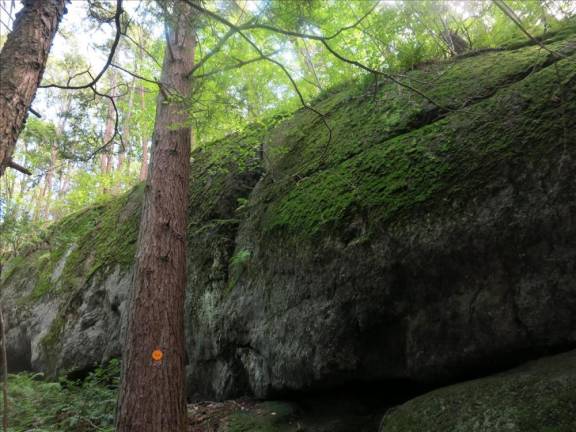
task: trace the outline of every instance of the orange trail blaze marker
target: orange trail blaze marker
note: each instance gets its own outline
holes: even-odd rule
[[[161,361],[164,355],[162,351],[157,349],[152,352],[152,359],[157,362]]]

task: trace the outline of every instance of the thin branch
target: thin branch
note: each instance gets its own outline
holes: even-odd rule
[[[329,134],[327,143],[325,148],[328,148],[330,146],[332,139],[332,130],[327,121],[324,114],[307,104],[296,82],[291,75],[287,69],[283,64],[276,60],[271,57],[265,55],[257,45],[246,35],[242,31],[238,31],[239,35],[248,42],[261,57],[274,64],[278,66],[284,73],[287,77],[291,83],[303,107],[314,113],[319,116],[327,129]]]
[[[0,23],[5,26],[9,33],[10,32],[13,30],[10,27],[1,20],[0,19]]]
[[[238,26],[217,14],[209,10],[190,0],[183,0],[193,8],[218,21],[230,28],[234,28],[238,31],[257,29],[263,29],[290,36],[315,40],[319,41],[324,40],[330,40],[335,38],[341,34],[342,32],[353,28],[359,24],[374,10],[378,3],[379,2],[375,2],[372,8],[362,17],[353,24],[340,29],[330,36],[322,36],[298,32],[287,30],[264,23],[253,23],[249,22]]]
[[[8,19],[9,17],[10,21],[14,21],[14,19],[11,14],[11,12],[6,9],[3,4],[3,2],[0,2],[0,8],[2,8],[8,15]]]
[[[129,36],[127,32],[125,32],[121,34],[125,37],[144,52],[145,53],[161,68],[162,66],[154,56],[145,48],[139,43],[136,41],[130,36]]]
[[[126,69],[116,64],[112,63],[111,66],[120,70],[130,75],[135,78],[139,79],[143,81],[155,84],[161,87],[163,84],[159,81],[152,79],[147,78],[140,75],[136,73]]]
[[[329,42],[323,40],[321,42],[330,53],[340,60],[347,63],[351,64],[371,73],[382,76],[399,85],[419,95],[439,108],[448,110],[448,108],[441,105],[432,98],[416,88],[398,79],[392,75],[369,67],[355,60],[348,59],[333,49],[328,43]]]
[[[221,73],[231,70],[240,68],[242,67],[259,61],[266,60],[271,56],[276,54],[281,50],[277,50],[269,54],[263,55],[247,60],[237,60],[237,64],[230,65],[202,74],[194,76],[197,78],[205,78]]]
[[[92,81],[86,84],[78,86],[70,86],[68,85],[64,86],[56,84],[40,85],[39,88],[55,88],[73,90],[92,88],[96,84],[106,71],[112,62],[122,33],[121,28],[121,16],[123,12],[122,5],[123,0],[116,0],[116,11],[114,19],[116,30],[115,37],[113,42],[105,65]]]
[[[42,116],[36,111],[30,107],[29,106],[28,111],[29,111],[38,118],[42,118]]]
[[[87,158],[90,159],[96,154],[102,150],[106,149],[109,145],[109,144],[113,142],[116,136],[119,136],[121,146],[124,150],[124,144],[123,140],[122,135],[119,131],[119,115],[117,107],[113,96],[103,93],[98,92],[93,86],[92,88],[93,92],[100,97],[104,97],[109,99],[111,103],[115,113],[115,117],[114,132],[111,138],[102,146],[98,148],[93,152],[92,151],[91,155]]]
[[[229,38],[236,34],[239,30],[231,28],[218,42],[214,48],[203,57],[200,61],[195,64],[189,72],[187,76],[189,78],[191,78],[194,72],[204,65],[212,56],[219,52]]]
[[[21,165],[17,163],[12,160],[10,160],[7,165],[8,167],[27,175],[32,175],[32,172],[26,168]]]
[[[502,0],[492,0],[495,5],[510,19],[511,19],[518,28],[534,43],[538,45],[543,49],[549,52],[555,56],[559,58],[567,58],[567,56],[560,53],[549,48],[544,44],[531,35],[525,28],[522,23],[520,19],[512,9]]]
[[[308,34],[286,30],[266,24],[254,23],[249,22],[243,25],[237,26],[223,17],[201,6],[190,0],[184,0],[188,5],[225,25],[236,32],[241,34],[250,43],[252,42],[244,36],[242,32],[246,30],[261,29],[265,29],[277,33],[300,38],[315,40],[321,42],[328,51],[334,56],[340,60],[360,68],[371,73],[380,75],[405,88],[419,95],[439,108],[447,110],[449,108],[444,107],[420,90],[400,80],[392,75],[369,67],[355,60],[348,59],[333,49],[328,43],[329,40],[334,38],[340,34],[340,30],[328,37]],[[356,22],[357,26],[368,14]],[[347,30],[353,26],[346,26]]]

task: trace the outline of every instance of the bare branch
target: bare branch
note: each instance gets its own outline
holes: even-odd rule
[[[204,65],[212,56],[219,52],[229,38],[236,34],[238,30],[233,28],[229,28],[231,29],[221,38],[213,49],[209,52],[198,62],[194,65],[186,77],[191,78],[194,72]]]
[[[38,118],[42,118],[42,116],[36,111],[30,107],[29,106],[28,111],[29,111]]]
[[[362,17],[353,24],[342,28],[330,36],[322,36],[298,32],[287,30],[263,23],[253,23],[250,21],[244,24],[238,26],[217,14],[209,10],[190,0],[184,0],[188,5],[206,15],[220,22],[230,28],[234,28],[237,31],[257,29],[263,29],[290,36],[314,40],[321,41],[334,39],[344,31],[351,29],[359,24],[374,10],[378,3],[379,2],[375,2],[371,9]]]
[[[31,175],[32,173],[31,171],[21,165],[17,163],[12,160],[10,160],[7,165],[8,167],[27,175]]]
[[[112,63],[111,66],[120,70],[130,75],[135,78],[151,83],[158,85],[160,87],[164,85],[159,81],[152,79],[147,78],[140,75],[136,73],[126,69],[116,64]]]
[[[55,88],[73,90],[92,88],[96,84],[106,71],[112,62],[122,33],[121,28],[121,16],[123,12],[122,5],[123,0],[116,0],[116,11],[114,19],[116,30],[115,37],[113,42],[105,65],[92,81],[86,84],[78,86],[72,86],[68,85],[64,86],[56,84],[40,85],[39,88]]]
[[[269,57],[278,53],[281,50],[277,50],[269,54],[263,55],[247,60],[237,60],[236,64],[229,65],[206,73],[194,76],[197,78],[205,78],[221,73],[235,69],[237,69],[250,64],[260,61],[265,60],[269,60]]]
[[[567,56],[560,53],[549,48],[544,44],[531,35],[525,28],[522,23],[520,19],[512,9],[502,0],[492,0],[495,5],[511,20],[512,20],[517,27],[534,43],[538,45],[543,49],[549,52],[555,56],[559,58],[567,58]]]
[[[122,35],[139,48],[146,54],[161,68],[162,66],[154,56],[145,48],[141,44],[136,41],[130,36],[129,36],[127,32],[122,33]]]
[[[257,45],[246,35],[242,31],[238,31],[239,35],[248,42],[261,57],[274,64],[278,66],[284,73],[287,77],[291,83],[303,107],[314,113],[319,116],[327,129],[329,134],[327,143],[326,148],[331,144],[332,138],[332,130],[327,121],[326,120],[325,115],[308,104],[306,102],[296,82],[291,75],[287,69],[283,64],[276,60],[271,57],[265,55]]]
[[[384,77],[401,86],[419,95],[441,109],[448,110],[448,108],[442,106],[432,98],[428,96],[420,90],[400,80],[393,75],[369,67],[355,60],[348,59],[333,49],[328,43],[329,40],[334,38],[342,32],[341,29],[329,37],[308,34],[286,30],[266,24],[254,23],[249,22],[238,26],[229,21],[225,18],[209,10],[190,0],[183,0],[188,4],[195,9],[220,22],[236,32],[241,34],[245,40],[251,42],[242,32],[246,30],[261,29],[265,29],[277,33],[300,38],[315,40],[321,42],[328,51],[334,56],[343,62],[351,64],[364,70]],[[369,12],[356,22],[357,26],[375,8],[372,8]],[[347,26],[346,29],[352,28],[352,26]]]

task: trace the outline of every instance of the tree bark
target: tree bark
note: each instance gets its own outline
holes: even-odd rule
[[[116,115],[112,101],[108,101],[108,107],[106,117],[105,131],[103,137],[103,146],[100,161],[102,174],[108,174],[112,171],[113,165],[113,158],[112,149],[113,145],[110,141],[114,134]],[[114,73],[111,73],[110,80],[110,84],[111,88],[114,88],[116,84],[116,77]],[[107,188],[104,188],[104,193],[108,192]],[[114,97],[114,91],[112,91],[112,97]]]
[[[130,118],[131,120],[133,102],[134,94],[136,91],[136,85],[134,81],[133,82],[130,91],[128,103],[127,108],[127,112],[126,117],[124,122],[123,135],[123,141],[124,147],[120,146],[118,157],[117,167],[117,171],[121,171],[126,158],[126,153],[129,148],[130,134]]]
[[[0,177],[2,176],[12,157],[17,139],[25,123],[28,111],[35,96],[37,88],[41,81],[51,45],[59,24],[65,12],[65,0],[24,0],[23,9],[18,13],[14,22],[13,29],[0,53]]]
[[[140,181],[146,180],[148,171],[148,141],[146,137],[145,138],[142,133],[140,135],[142,151],[142,160],[139,177]],[[145,110],[144,89],[143,83],[141,84],[140,89],[140,98],[142,114]],[[142,46],[144,42],[142,33],[140,33],[140,61],[142,62],[144,58],[144,54]]]
[[[190,158],[190,131],[188,115],[183,104],[176,101],[191,94],[191,82],[186,78],[194,63],[195,42],[191,8],[185,2],[175,2],[170,22],[161,80],[177,98],[166,98],[162,93],[158,95],[151,163],[147,179],[138,242],[133,282],[128,311],[128,330],[124,346],[122,379],[116,419],[117,432],[186,432],[184,316],[184,302],[186,283],[186,243],[187,211]]]
[[[3,408],[3,431],[8,432],[8,416],[9,412],[8,391],[8,380],[7,369],[8,371],[6,348],[6,341],[5,330],[6,324],[2,310],[0,306],[0,330],[1,346],[2,368]],[[0,263],[0,275],[2,269]]]

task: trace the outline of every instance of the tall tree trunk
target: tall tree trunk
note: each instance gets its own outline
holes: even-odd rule
[[[7,325],[2,311],[2,307],[0,305],[0,330],[2,367],[1,371],[2,375],[3,409],[3,431],[8,432],[8,417],[9,413],[8,390],[8,366],[7,362],[6,333],[5,329]],[[2,264],[0,264],[0,276],[2,271]]]
[[[60,21],[65,12],[65,0],[23,0],[24,7],[17,15],[13,26],[13,30],[8,36],[7,40],[0,53],[0,178],[10,163],[17,139],[24,125],[30,107],[42,78],[52,41],[57,30]]]
[[[112,101],[108,101],[108,105],[105,128],[103,139],[103,147],[100,160],[102,174],[108,174],[112,171],[113,165],[112,144],[110,141],[114,134],[116,115]],[[111,72],[110,79],[110,85],[113,90],[116,83],[116,75]],[[114,90],[111,91],[111,96],[114,97]],[[107,192],[106,187],[104,192]]]
[[[142,131],[140,135],[142,154],[142,160],[139,177],[140,181],[146,180],[148,171],[148,142],[147,138],[143,136]],[[145,110],[144,87],[142,84],[140,87],[140,97],[141,109],[143,113]],[[141,31],[140,33],[140,61],[142,62],[144,58],[143,46],[144,40],[143,36]]]
[[[184,104],[166,100],[162,92],[158,95],[151,163],[146,184],[133,281],[128,313],[128,331],[124,346],[122,379],[116,419],[117,432],[186,432],[184,317],[184,304],[186,281],[186,243],[187,211],[190,158],[190,130]],[[163,66],[161,82],[169,84],[167,91],[186,97],[190,95],[191,84],[187,76],[193,65],[195,44],[192,11],[186,3],[177,1],[174,5]]]
[[[44,192],[45,203],[43,211],[43,216],[46,221],[49,215],[52,195],[52,189],[53,183],[54,173],[57,163],[57,158],[58,154],[57,150],[57,146],[55,142],[51,142],[51,153],[50,166],[46,174],[45,181],[45,194]]]
[[[116,170],[121,173],[126,157],[126,153],[130,146],[130,119],[132,116],[132,107],[134,100],[134,93],[136,93],[136,79],[132,83],[130,90],[130,96],[128,96],[128,108],[124,122],[124,129],[122,132],[122,141],[124,146],[120,145],[120,149],[118,152],[118,165],[116,165]]]
[[[117,170],[121,172],[126,156],[126,152],[129,148],[130,132],[130,121],[132,113],[132,110],[134,95],[136,88],[135,82],[133,82],[131,88],[127,108],[127,112],[126,117],[124,122],[123,135],[123,141],[124,147],[120,146],[118,158]]]

